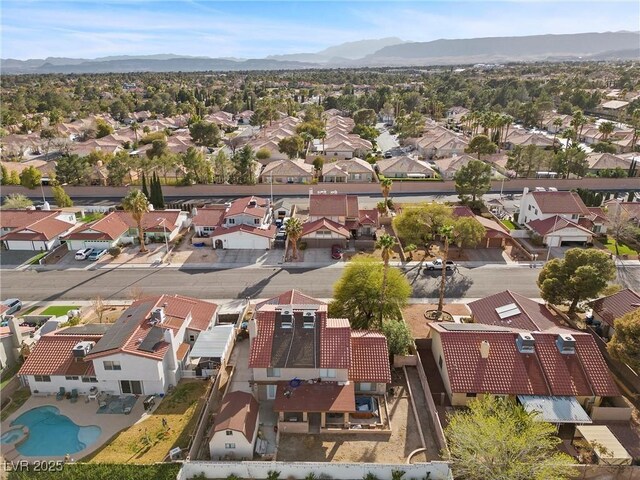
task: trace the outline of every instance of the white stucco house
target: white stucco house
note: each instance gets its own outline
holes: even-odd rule
[[[0,239],[7,250],[20,250],[47,251],[52,249],[60,244],[60,238],[72,230],[76,225],[76,218],[74,213],[60,210],[19,210],[3,210],[0,216]]]
[[[233,391],[225,395],[219,412],[216,416],[212,437],[209,442],[210,456],[211,460],[252,460],[253,452],[259,429],[259,405],[255,398],[249,393],[241,391]]]
[[[223,215],[220,228],[216,229],[208,235],[213,239],[212,244],[214,249],[270,249],[276,234],[276,227],[271,224],[271,207],[267,199],[252,196],[238,199],[231,203]]]

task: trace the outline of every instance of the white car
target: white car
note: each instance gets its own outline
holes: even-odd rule
[[[444,263],[443,263],[442,259],[436,259],[432,261],[425,262],[425,270],[429,271],[440,270],[444,268],[449,271],[457,268],[455,262],[448,260]]]
[[[80,250],[76,252],[75,256],[75,260],[86,260],[91,253],[93,252],[93,248],[86,248]]]

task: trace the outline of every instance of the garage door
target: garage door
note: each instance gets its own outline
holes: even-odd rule
[[[111,247],[111,242],[109,241],[85,241],[84,243],[86,248],[94,248],[107,249]]]

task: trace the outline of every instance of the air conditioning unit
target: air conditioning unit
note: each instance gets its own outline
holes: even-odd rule
[[[81,341],[73,347],[72,352],[74,358],[84,358],[88,354],[95,344],[95,342],[89,341]]]

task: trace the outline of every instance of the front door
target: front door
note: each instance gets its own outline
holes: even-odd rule
[[[142,389],[142,385],[140,381],[121,380],[120,382],[121,392],[124,394],[131,394],[140,395],[143,393]]]
[[[272,400],[276,398],[276,395],[277,385],[267,385],[267,398],[268,400]]]

